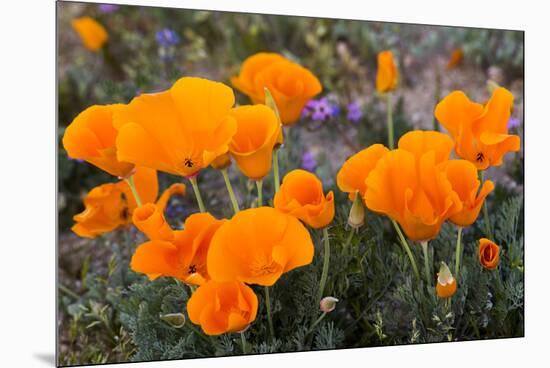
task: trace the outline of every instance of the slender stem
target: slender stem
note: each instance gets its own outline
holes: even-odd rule
[[[487,203],[486,199],[483,204],[484,219],[485,233],[485,234],[489,239],[494,240],[492,232],[491,225],[489,218]],[[480,176],[480,180],[481,182],[480,186],[481,188],[485,180],[484,170],[480,170],[479,172]]]
[[[233,188],[228,175],[227,169],[222,169],[221,172],[224,179],[233,208],[235,215],[240,210],[234,193]]]
[[[402,245],[404,249],[407,254],[409,259],[415,275],[419,281],[420,277],[417,265],[413,255],[407,242],[398,224],[392,219],[392,223],[394,227],[397,232]]]
[[[311,333],[312,333],[315,327],[324,319],[327,314],[327,312],[323,312],[315,321],[311,326],[307,332],[305,336],[306,337]]]
[[[388,147],[391,149],[395,148],[394,147],[394,128],[393,124],[392,107],[391,93],[389,91],[387,94],[386,92],[387,112],[387,119],[388,141]]]
[[[263,180],[258,180],[257,179],[256,184],[258,195],[258,207],[262,207],[263,205],[263,197],[262,188]]]
[[[274,331],[272,318],[271,311],[271,305],[270,301],[269,290],[267,286],[264,286],[265,301],[269,327],[269,335],[270,341],[273,340],[274,335]]]
[[[463,228],[460,226],[458,226],[456,247],[455,260],[455,278],[457,283],[458,283],[459,277],[460,266],[462,251],[461,242],[462,232]]]
[[[427,285],[430,286],[432,285],[431,275],[429,263],[428,245],[428,241],[422,241],[421,244],[423,252],[424,259],[425,273]]]
[[[201,195],[200,192],[196,178],[197,177],[190,177],[189,180],[191,182],[196,199],[200,210],[200,212],[206,212],[205,206]]]
[[[129,186],[136,202],[139,208],[142,204],[141,199],[137,190],[134,180],[133,175],[125,179]]]
[[[328,273],[330,260],[330,243],[328,231],[327,227],[323,228],[324,244],[324,259],[322,272],[319,289],[318,300],[320,300],[323,296],[325,285],[328,277]]]
[[[278,154],[279,150],[277,148],[273,153],[273,176],[275,192],[279,191],[280,185],[279,162],[278,158]]]
[[[344,250],[347,254],[347,250],[350,244],[354,234],[355,230],[353,227],[350,227],[350,230],[347,238],[345,243],[344,244]]]
[[[63,292],[77,300],[81,297],[74,292],[69,289],[60,283],[58,285],[58,289]]]
[[[241,342],[242,346],[242,350],[243,354],[246,354],[246,348],[247,344],[245,335],[243,330],[243,332],[240,332]]]

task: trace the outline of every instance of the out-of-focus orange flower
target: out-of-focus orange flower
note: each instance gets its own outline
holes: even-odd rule
[[[500,258],[500,247],[496,244],[490,240],[485,238],[479,239],[479,252],[478,250],[480,264],[486,269],[491,270],[497,268]]]
[[[276,209],[294,216],[301,220],[313,228],[322,228],[328,225],[332,220],[334,216],[334,195],[331,190],[325,197],[323,190],[322,183],[314,174],[304,170],[297,169],[290,172],[284,177],[281,185],[274,198],[274,206]]]
[[[513,95],[502,86],[494,90],[492,96],[485,106],[471,101],[462,91],[454,91],[447,96],[436,106],[435,113],[436,118],[449,132],[455,141],[455,149],[458,156],[471,162],[480,170],[486,169],[490,166],[498,166],[502,164],[503,155],[511,151],[518,151],[520,147],[520,138],[516,135],[509,135],[507,126],[513,104]]]
[[[314,250],[312,239],[307,229],[296,218],[269,207],[260,207],[241,211],[221,226],[213,237],[207,259],[208,271],[212,279],[219,281],[227,281],[238,280],[243,282],[267,286],[273,285],[282,274],[296,268],[311,263]]]
[[[205,334],[210,335],[219,335],[224,333],[239,332],[247,328],[256,318],[258,306],[258,301],[256,296],[252,289],[243,283],[238,281],[224,282],[217,282],[211,280],[200,286],[192,295],[187,304],[187,309],[190,320],[195,324],[200,325]]]
[[[456,293],[457,287],[456,280],[451,273],[447,265],[443,261],[442,263],[438,275],[436,289],[437,294],[439,297],[444,299],[452,297]]]
[[[85,47],[92,51],[96,51],[102,48],[108,39],[108,33],[102,25],[92,18],[88,16],[84,16],[72,20],[72,27],[78,34]]]
[[[391,91],[395,89],[397,85],[398,81],[398,71],[396,66],[394,62],[393,53],[388,50],[378,53],[378,66],[376,82],[376,88],[379,93],[386,93]]]
[[[230,144],[229,149],[231,154],[242,173],[253,180],[259,180],[266,176],[271,168],[273,150],[281,131],[281,127],[276,115],[271,108],[261,104],[255,105],[240,106],[231,110],[230,115],[237,123],[237,130]]]
[[[447,161],[452,151],[454,144],[453,140],[446,134],[435,131],[430,131],[414,130],[416,131],[411,131],[403,135],[398,142],[398,148],[413,153],[418,160],[426,153],[432,151],[434,152],[435,163],[439,164]]]
[[[356,191],[363,197],[366,190],[366,180],[371,171],[375,167],[378,160],[386,154],[389,150],[381,144],[374,144],[350,157],[343,165],[337,175],[337,184],[340,190],[349,194],[349,200],[354,201]]]
[[[117,135],[117,131],[113,125],[113,114],[125,106],[121,104],[114,104],[112,105],[95,105],[86,109],[77,116],[66,129],[62,141],[65,149],[70,157],[84,160],[109,173],[115,176],[121,177],[125,177],[129,176],[134,168],[133,164],[117,160],[117,151],[115,146],[115,142]]]
[[[398,222],[411,240],[426,241],[436,237],[444,221],[462,210],[462,203],[449,182],[436,159],[436,151],[430,150],[418,158],[412,153],[403,149],[396,149],[383,156],[369,175],[366,182],[367,186],[364,199],[367,207],[373,211],[384,214]]]
[[[122,180],[116,183],[103,184],[94,188],[88,193],[84,199],[85,210],[73,217],[76,223],[71,229],[77,234],[82,237],[93,238],[104,233],[112,231],[118,227],[127,225],[131,223],[132,215],[137,206],[131,190],[127,182]],[[134,175],[134,183],[142,201],[145,203],[154,201],[158,192],[158,187],[157,174],[155,170],[142,167],[138,167]]]
[[[312,98],[322,92],[322,87],[316,76],[307,69],[289,60],[278,54],[261,52],[251,56],[243,62],[239,75],[231,79],[233,86],[250,97],[253,103],[265,103],[265,88],[269,89],[275,100],[281,117],[282,123],[286,125],[292,125],[298,120],[305,104]]]
[[[464,53],[462,48],[459,47],[454,49],[453,50],[447,64],[447,68],[449,69],[454,68],[461,64],[463,57]]]
[[[445,164],[445,173],[452,186],[453,190],[458,194],[463,206],[462,211],[450,217],[450,221],[459,226],[465,227],[474,223],[478,216],[484,201],[487,196],[494,188],[493,182],[489,180],[485,181],[480,189],[481,184],[477,176],[477,169],[471,162],[464,160],[450,160]]]
[[[132,258],[130,266],[136,272],[144,273],[152,280],[162,276],[173,277],[187,283],[199,285],[210,279],[206,264],[206,258],[210,245],[212,237],[225,220],[218,220],[208,213],[196,213],[189,216],[184,223],[184,230],[172,231],[172,236],[160,237],[156,235],[166,235],[168,231],[165,226],[161,226],[160,230],[145,233],[153,236],[151,240],[138,246]]]
[[[135,98],[123,109],[115,114],[115,126],[120,130],[116,142],[118,159],[185,177],[197,174],[201,169],[205,168],[217,157],[227,152],[229,144],[237,128],[236,121],[228,114],[234,103],[233,91],[224,84],[194,77],[185,77],[178,80],[169,90],[158,93],[141,95]]]

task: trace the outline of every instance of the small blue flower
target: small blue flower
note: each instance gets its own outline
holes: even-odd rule
[[[314,171],[317,166],[317,163],[314,156],[311,152],[307,151],[302,155],[302,168],[309,171]]]
[[[332,104],[331,107],[331,116],[334,117],[338,117],[340,115],[341,109],[337,104]]]
[[[357,102],[351,102],[347,107],[347,119],[352,122],[357,122],[362,118],[363,114],[361,110],[361,108]]]
[[[111,13],[115,12],[119,9],[119,5],[113,4],[100,4],[99,7],[99,11],[103,13]]]
[[[509,130],[519,127],[521,124],[520,120],[516,118],[510,117],[510,118],[507,125]]]
[[[180,39],[176,32],[170,29],[166,28],[156,32],[156,40],[159,45],[163,47],[168,47],[177,45],[180,41]]]

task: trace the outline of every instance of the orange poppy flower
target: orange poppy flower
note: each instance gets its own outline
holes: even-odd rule
[[[398,81],[398,71],[396,66],[394,62],[393,53],[388,50],[378,53],[378,66],[376,82],[376,88],[379,93],[386,93],[391,91],[395,89],[397,85]]]
[[[256,318],[258,306],[258,300],[253,290],[242,282],[234,281],[221,283],[211,280],[200,286],[192,295],[187,304],[187,310],[190,320],[195,324],[200,325],[204,333],[208,335],[219,335],[225,333],[244,331]]]
[[[474,223],[478,216],[484,201],[488,194],[494,189],[494,185],[492,181],[486,180],[480,190],[480,181],[478,180],[476,166],[465,160],[450,160],[445,165],[445,173],[452,186],[453,190],[458,194],[463,206],[462,211],[450,217],[450,221],[459,226],[465,227]]]
[[[217,157],[211,162],[211,166],[215,169],[218,170],[222,170],[230,166],[231,165],[231,161],[229,153],[225,153]]]
[[[337,175],[337,184],[340,190],[343,192],[349,193],[349,200],[354,201],[356,191],[363,197],[366,190],[366,180],[371,171],[375,167],[378,160],[386,154],[389,150],[381,144],[374,144],[350,157],[342,166]]]
[[[379,160],[376,166],[369,175],[366,181],[367,188],[364,198],[366,206],[373,211],[387,215],[399,223],[408,237],[412,240],[425,241],[435,238],[439,232],[443,222],[461,210],[462,206],[459,196],[452,190],[451,184],[447,179],[436,159],[437,155],[436,151],[431,150],[418,158],[412,153],[403,149],[397,149],[389,152]]]
[[[439,297],[444,299],[452,297],[456,293],[457,287],[456,279],[453,276],[447,265],[443,261],[442,263],[438,275],[436,288],[436,292]]]
[[[452,151],[454,144],[453,140],[446,134],[435,131],[430,131],[414,130],[416,131],[411,131],[403,135],[398,142],[398,148],[413,153],[418,160],[426,153],[430,151],[434,152],[435,163],[439,164],[447,161]]]
[[[321,181],[313,174],[304,170],[297,169],[290,172],[284,177],[281,185],[274,198],[274,207],[283,212],[294,216],[314,228],[322,228],[328,225],[332,220],[334,216],[334,195],[331,190],[325,197]]]
[[[456,67],[461,64],[463,57],[464,54],[462,48],[454,48],[447,64],[447,68],[450,69]]]
[[[281,131],[281,126],[273,110],[265,105],[259,104],[253,105],[240,106],[231,110],[230,115],[237,123],[237,130],[230,144],[229,149],[231,154],[242,173],[253,180],[260,180],[267,175],[271,168],[273,150]]]
[[[480,170],[484,170],[491,166],[498,166],[502,164],[503,157],[507,152],[520,150],[520,138],[516,135],[509,135],[507,126],[513,104],[513,96],[506,88],[499,87],[494,90],[492,96],[485,106],[471,101],[462,91],[454,91],[447,96],[436,106],[435,115],[438,120],[450,133],[456,144],[455,149],[458,156],[471,162]]]
[[[85,47],[92,51],[96,51],[102,48],[108,39],[108,33],[102,25],[92,18],[88,16],[85,16],[74,19],[71,23],[73,28],[78,34]]]
[[[121,226],[127,225],[131,223],[132,215],[137,205],[127,181],[122,180],[116,183],[103,184],[94,188],[88,193],[84,199],[85,210],[73,217],[76,223],[72,228],[75,233],[81,237],[94,238],[99,235],[112,231]],[[154,170],[142,167],[138,167],[134,175],[134,182],[138,193],[143,202],[153,202],[157,196],[158,190],[157,172]]]
[[[133,164],[126,162],[119,161],[117,158],[117,151],[115,145],[115,141],[118,133],[113,124],[113,116],[115,112],[121,109],[125,105],[119,104],[112,105],[95,105],[86,109],[77,116],[66,129],[62,141],[65,149],[70,157],[84,160],[109,173],[114,176],[123,177],[129,176],[134,168]]]
[[[116,142],[118,159],[174,174],[188,177],[197,174],[201,169],[205,168],[217,157],[227,152],[229,144],[237,128],[235,120],[228,114],[234,103],[233,91],[224,84],[200,78],[186,77],[180,79],[167,91],[151,94],[146,94],[136,97],[123,109],[115,115],[115,126],[120,130]]]
[[[231,79],[233,86],[250,97],[254,104],[265,103],[265,88],[268,88],[276,102],[283,125],[292,125],[298,120],[305,104],[312,98],[322,92],[322,87],[316,76],[307,69],[289,60],[278,54],[261,52],[251,56],[243,62],[239,75]]]
[[[210,278],[206,263],[206,258],[212,237],[225,220],[218,220],[208,213],[194,213],[186,219],[183,230],[173,231],[171,236],[167,235],[168,230],[158,218],[156,224],[161,224],[158,228],[151,227],[154,231],[146,232],[147,236],[152,236],[151,240],[138,246],[132,258],[130,266],[133,271],[146,274],[152,280],[162,276],[173,277],[187,283],[200,285]]]
[[[243,282],[267,286],[273,285],[282,274],[296,268],[311,263],[314,250],[312,239],[308,231],[296,218],[269,207],[260,207],[241,211],[219,228],[212,240],[207,258],[208,271],[212,279],[219,281],[227,281],[238,280]]]
[[[479,249],[478,251],[480,264],[486,269],[491,270],[495,269],[498,265],[500,260],[500,247],[496,244],[490,240],[485,238],[481,238],[479,242]]]

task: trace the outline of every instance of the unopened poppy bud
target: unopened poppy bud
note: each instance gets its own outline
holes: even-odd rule
[[[441,298],[450,298],[455,294],[457,287],[456,281],[447,265],[442,261],[438,275],[436,289],[437,295]]]
[[[160,315],[160,319],[161,319],[173,327],[178,329],[183,327],[185,323],[186,319],[184,314],[182,313],[170,313],[168,314]]]
[[[321,299],[320,304],[320,310],[325,313],[328,313],[334,310],[336,306],[336,304],[339,300],[336,298],[329,296],[328,296]]]
[[[500,247],[496,244],[488,239],[482,238],[479,242],[479,248],[478,252],[480,264],[486,269],[491,270],[495,269],[498,266],[500,257],[499,252],[500,254]]]
[[[353,203],[353,204],[350,210],[348,220],[348,225],[355,229],[360,228],[364,223],[365,215],[365,211],[363,201],[361,197],[357,191]]]
[[[264,88],[265,94],[265,104],[273,110],[280,124],[282,124],[281,121],[280,115],[275,101],[271,93],[268,88]],[[278,149],[284,142],[283,132],[282,129],[281,129],[278,137],[274,146],[274,149]]]

